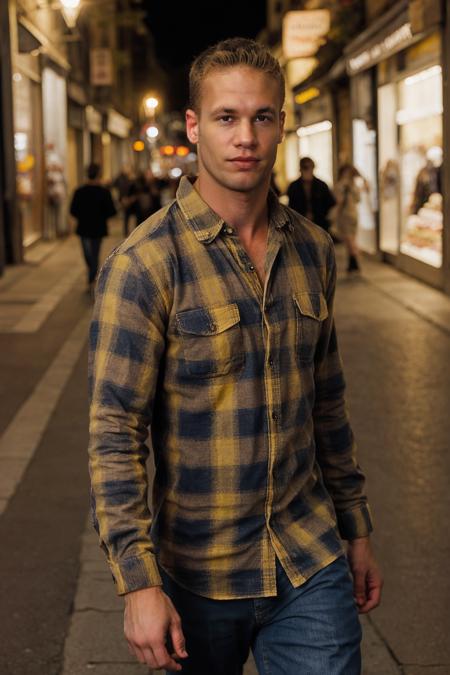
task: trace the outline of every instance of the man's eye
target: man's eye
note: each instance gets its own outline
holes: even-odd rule
[[[231,115],[222,115],[219,119],[220,122],[226,123],[230,123],[233,119]]]
[[[261,115],[257,115],[255,119],[256,119],[257,122],[267,122],[271,120],[270,116],[269,116],[265,114],[259,114]]]

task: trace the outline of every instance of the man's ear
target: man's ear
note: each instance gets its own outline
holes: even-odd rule
[[[186,124],[186,133],[189,140],[191,144],[197,144],[199,140],[199,126],[197,113],[192,109],[188,109],[185,114]]]
[[[283,109],[280,113],[279,130],[279,138],[278,143],[281,143],[284,137],[284,128],[285,124],[286,114],[284,110]]]

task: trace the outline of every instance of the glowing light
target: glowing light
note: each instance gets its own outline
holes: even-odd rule
[[[160,148],[161,155],[162,154],[166,156],[170,156],[174,155],[175,151],[175,150],[174,146],[170,145],[165,145]]]
[[[414,75],[407,77],[404,81],[406,86],[410,86],[422,81],[426,80],[432,77],[437,77],[435,76],[441,75],[442,70],[440,65],[435,65]]]
[[[169,171],[169,175],[173,178],[178,178],[182,175],[182,171],[181,168],[177,167],[175,167]]]
[[[332,129],[332,124],[329,120],[325,120],[325,121],[297,129],[297,134],[300,138],[328,131]]]
[[[179,146],[178,148],[177,146],[176,152],[177,156],[182,157],[187,157],[185,156],[189,155],[189,148],[185,146]]]
[[[146,131],[146,135],[151,139],[155,139],[158,137],[159,133],[159,132],[158,128],[154,126],[149,126]]]
[[[145,99],[144,104],[149,110],[154,110],[159,104],[159,100],[154,97],[150,96]]]
[[[310,87],[307,89],[299,93],[295,96],[295,102],[300,105],[305,103],[319,96],[321,91],[316,87]]]
[[[145,149],[145,145],[143,141],[139,140],[138,140],[133,143],[133,150],[137,152],[141,152]]]
[[[62,6],[66,9],[74,9],[78,8],[80,4],[80,0],[60,0]]]

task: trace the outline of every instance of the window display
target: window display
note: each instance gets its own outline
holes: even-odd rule
[[[21,73],[17,72],[13,75],[14,116],[15,131],[14,136],[14,142],[16,165],[16,185],[18,201],[18,205],[23,237],[23,244],[27,246],[42,236],[41,192],[39,182],[41,168],[36,146],[39,136],[35,114],[37,107],[37,86]]]
[[[400,108],[397,114],[397,122],[400,128],[401,208],[402,225],[400,251],[435,267],[442,266],[442,237],[443,223],[441,178],[442,154],[442,80],[441,67],[436,65],[404,79],[399,84],[399,102]]]
[[[326,119],[325,121],[299,128],[297,131],[299,138],[299,151],[300,157],[311,157],[315,164],[315,175],[326,182],[331,187],[333,184],[333,163],[332,140],[332,123]]]
[[[396,84],[392,83],[380,87],[378,91],[378,109],[383,111],[383,115],[379,115],[379,143],[378,147],[379,159],[380,245],[381,250],[394,255],[398,253],[400,241],[399,233],[400,227],[399,217],[400,213],[399,205],[400,175],[399,170],[397,136],[397,127],[395,119],[397,107]]]
[[[442,74],[440,65],[433,65],[396,82],[383,85],[378,91],[378,108],[384,112],[379,117],[379,155],[380,223],[380,245],[382,250],[394,254],[400,252],[437,268],[442,267],[442,241],[443,221],[441,175],[442,155]]]
[[[376,242],[375,213],[377,206],[376,177],[376,131],[370,128],[364,119],[353,119],[353,150],[354,164],[360,175],[356,180],[361,196],[358,206],[358,243],[361,249],[370,253],[376,253]]]

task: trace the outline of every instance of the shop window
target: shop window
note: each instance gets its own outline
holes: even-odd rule
[[[378,91],[378,110],[383,112],[378,117],[379,124],[378,128],[379,136],[378,146],[379,160],[379,202],[380,224],[380,247],[382,251],[395,255],[399,252],[400,236],[400,176],[398,152],[397,126],[396,121],[397,103],[396,84],[392,83],[380,87]]]
[[[333,184],[333,163],[332,140],[332,123],[328,119],[318,123],[302,127],[297,130],[299,138],[299,153],[301,158],[307,156],[312,158],[315,164],[315,173],[317,177],[323,180],[330,186]]]
[[[17,71],[13,76],[14,120],[14,142],[16,165],[16,175],[18,207],[23,236],[23,244],[27,246],[42,236],[42,194],[40,182],[40,176],[41,166],[38,141],[40,132],[38,112],[40,105],[37,85]]]
[[[442,75],[440,66],[435,65],[403,79],[398,85],[399,107],[396,118],[399,129],[401,213],[401,232],[400,251],[435,267],[442,267],[442,242],[443,220],[442,196]]]

